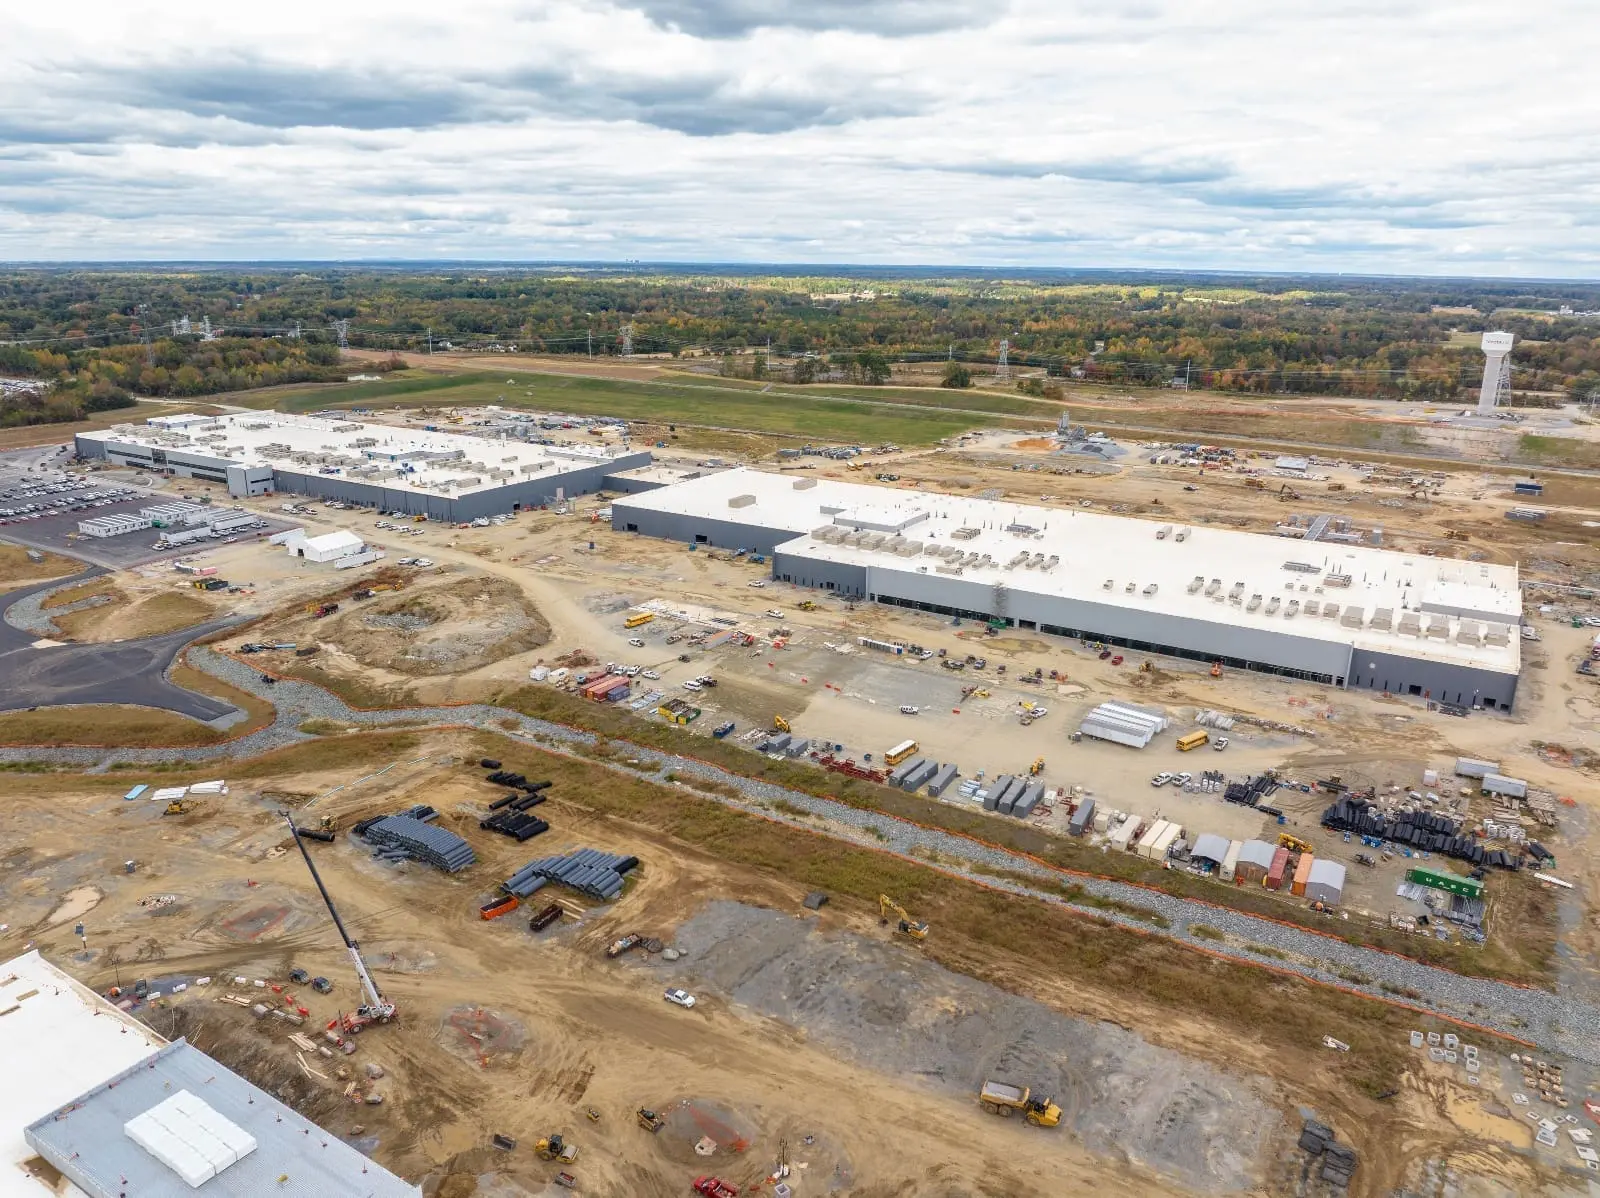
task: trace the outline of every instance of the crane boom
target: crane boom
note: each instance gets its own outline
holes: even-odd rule
[[[375,1020],[387,1022],[397,1012],[394,1004],[387,1001],[378,989],[365,965],[356,942],[351,939],[322,880],[291,816],[286,814],[285,818],[296,843],[347,950],[362,986],[366,1002],[355,1014],[364,1022]]]

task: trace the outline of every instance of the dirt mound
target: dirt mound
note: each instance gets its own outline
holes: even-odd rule
[[[493,577],[471,577],[408,591],[383,601],[362,605],[341,616],[329,638],[364,665],[412,675],[434,675],[469,671],[544,645],[550,638],[550,625],[512,582]]]

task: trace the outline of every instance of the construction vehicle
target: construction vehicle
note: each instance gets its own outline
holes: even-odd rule
[[[1029,1089],[991,1080],[984,1083],[980,1092],[980,1102],[990,1113],[1009,1118],[1016,1112],[1021,1111],[1029,1124],[1042,1127],[1055,1127],[1060,1123],[1061,1109],[1052,1099],[1034,1099]]]
[[[1247,477],[1244,481],[1244,485],[1247,489],[1258,490],[1265,490],[1266,486],[1265,482],[1259,478]]]
[[[1446,540],[1465,541],[1469,539],[1466,532],[1458,530],[1447,530],[1445,534]]]
[[[928,931],[928,923],[921,921],[913,921],[906,910],[898,903],[887,895],[879,894],[880,910],[880,925],[887,925],[890,921],[889,916],[892,912],[897,918],[895,929],[899,933],[919,941],[926,938]]]
[[[1278,499],[1285,501],[1300,500],[1302,497],[1300,493],[1288,485],[1288,483],[1283,483],[1277,494]]]
[[[1223,671],[1223,663],[1219,660],[1212,662],[1210,669],[1210,676],[1214,678],[1218,678],[1222,677]]]
[[[162,815],[180,815],[188,813],[195,808],[195,804],[188,799],[180,798],[169,801]]]
[[[1346,490],[1346,485],[1343,483],[1334,482],[1328,484],[1327,489],[1330,492],[1340,492]]]
[[[361,985],[365,1001],[353,1011],[342,1014],[329,1024],[329,1030],[337,1027],[350,1034],[358,1033],[365,1027],[373,1023],[389,1023],[398,1013],[395,1004],[386,1000],[375,984],[360,954],[358,944],[350,938],[291,816],[285,813],[284,817],[322,898],[348,951]]]
[[[775,731],[784,732],[791,732],[792,730],[789,721],[781,715],[773,715],[773,727]]]
[[[641,1107],[636,1110],[636,1120],[641,1127],[653,1134],[658,1133],[665,1126],[665,1121],[654,1111]]]
[[[1278,839],[1279,846],[1288,849],[1292,852],[1303,853],[1309,853],[1314,852],[1313,846],[1309,843],[1288,833],[1280,833]]]
[[[814,611],[819,609],[819,605],[813,601],[809,600],[802,600],[797,605],[800,610],[805,611]]]
[[[560,1160],[564,1163],[571,1163],[579,1155],[577,1146],[568,1142],[558,1133],[539,1139],[534,1148],[541,1159],[548,1161]]]
[[[693,1191],[704,1198],[738,1198],[740,1191],[737,1187],[714,1176],[703,1176],[696,1179],[692,1184]]]
[[[1028,771],[1029,776],[1038,776],[1043,770],[1045,764],[1045,760],[1042,756],[1035,759]]]

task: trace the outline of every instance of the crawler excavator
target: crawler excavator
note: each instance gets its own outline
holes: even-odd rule
[[[880,925],[889,925],[891,912],[896,918],[895,931],[912,939],[920,941],[925,939],[928,933],[928,924],[923,921],[913,921],[904,907],[888,896],[881,893],[879,897],[880,909]]]

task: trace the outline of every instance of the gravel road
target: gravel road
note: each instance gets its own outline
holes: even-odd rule
[[[1121,912],[1086,906],[1009,879],[972,875],[985,884],[1052,903],[1258,965],[1263,964],[1393,1002],[1394,992],[1415,991],[1424,997],[1409,1002],[1445,1016],[1488,1027],[1591,1064],[1600,1064],[1600,1007],[1575,997],[1470,977],[1222,908],[1193,902],[1115,881],[1081,878],[970,839],[749,778],[644,746],[633,746],[637,767],[605,762],[606,767],[664,783],[668,774],[695,776],[736,788],[738,797],[695,792],[696,796],[899,855],[927,867],[929,849],[946,862],[958,861],[1049,882],[1074,882],[1090,893],[1161,915],[1171,924],[1165,930]],[[187,655],[190,665],[276,704],[277,718],[269,727],[220,745],[178,749],[0,748],[0,762],[49,762],[100,772],[115,762],[153,764],[177,761],[199,763],[254,756],[313,738],[299,731],[299,724],[317,718],[378,728],[403,721],[411,725],[469,725],[532,740],[551,752],[595,742],[592,734],[485,704],[358,711],[318,686],[291,680],[265,685],[257,670],[201,645]],[[1289,959],[1265,961],[1242,946],[1247,943],[1288,954]],[[1196,923],[1223,932],[1238,944],[1194,936]],[[779,799],[816,817],[808,821],[771,808]],[[1339,975],[1340,969],[1372,979],[1357,986]],[[960,874],[960,866],[935,867]],[[1323,1030],[1337,1037],[1337,1025]]]

